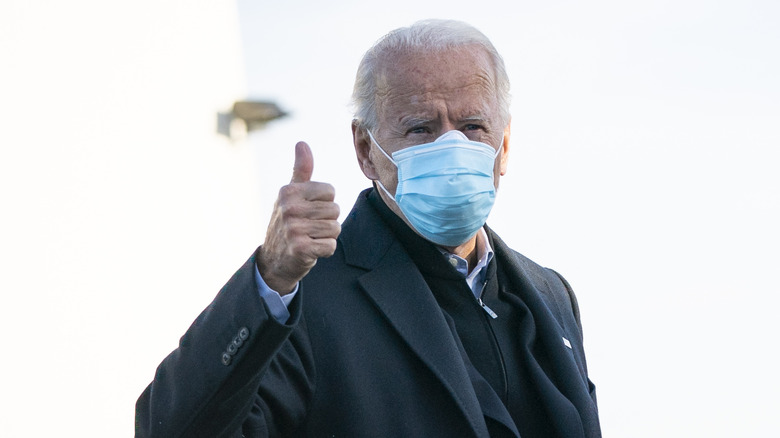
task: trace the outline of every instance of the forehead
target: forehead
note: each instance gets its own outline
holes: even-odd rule
[[[432,52],[396,52],[387,57],[378,81],[377,107],[380,123],[384,120],[391,122],[399,113],[414,114],[422,116],[439,116],[443,110],[450,116],[463,116],[470,112],[484,113],[497,102],[495,77],[489,56],[479,46],[464,46]]]

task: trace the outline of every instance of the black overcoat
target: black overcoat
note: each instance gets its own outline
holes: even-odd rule
[[[486,418],[501,422],[507,414],[479,401],[473,382],[473,370],[464,363],[462,347],[415,264],[369,202],[364,191],[343,225],[335,254],[320,261],[301,282],[299,292],[289,307],[291,318],[285,325],[276,322],[259,296],[254,277],[254,255],[233,276],[180,340],[180,345],[160,365],[153,380],[136,403],[136,437],[223,437],[305,436],[318,437],[489,437]],[[568,285],[553,271],[542,268],[509,248],[488,228],[496,257],[506,260],[521,297],[535,317],[538,339],[551,357],[549,369],[543,370],[557,394],[554,408],[567,436],[600,437],[594,387],[588,379],[577,302]],[[511,424],[507,426],[510,436],[517,433]]]

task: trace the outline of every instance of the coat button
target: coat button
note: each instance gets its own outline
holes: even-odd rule
[[[226,352],[224,352],[221,359],[223,364],[226,366],[227,366],[231,363],[232,359],[232,356]]]
[[[232,356],[233,355],[235,355],[238,349],[238,346],[232,342],[226,346],[226,352]]]
[[[247,340],[250,334],[248,328],[244,327],[243,327],[239,330],[238,335],[238,337],[243,341]]]

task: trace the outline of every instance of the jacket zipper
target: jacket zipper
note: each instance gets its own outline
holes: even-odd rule
[[[480,292],[480,297],[478,297],[478,302],[479,304],[482,308],[492,319],[496,319],[498,316],[495,312],[486,305],[482,299],[482,295],[484,294],[485,287],[487,283],[487,279],[482,283],[482,288]]]

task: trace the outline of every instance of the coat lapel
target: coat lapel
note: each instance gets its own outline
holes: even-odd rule
[[[575,352],[581,352],[581,336],[573,316],[571,305],[561,301],[569,298],[568,294],[562,290],[557,293],[553,290],[550,282],[539,267],[533,268],[527,259],[522,258],[512,250],[494,233],[490,231],[497,257],[506,262],[503,266],[509,271],[507,277],[513,279],[515,291],[529,308],[535,319],[539,337],[548,352],[556,356],[556,372],[566,374],[567,379],[576,375],[581,377],[587,387],[587,381],[584,369],[584,364]],[[565,345],[563,338],[570,342],[571,348]],[[567,319],[564,315],[571,316]]]
[[[592,436],[593,431],[598,431],[598,422],[595,404],[590,396],[580,329],[576,321],[570,298],[561,281],[550,271],[542,268],[508,248],[497,236],[491,232],[497,258],[506,261],[504,268],[508,270],[507,277],[513,280],[509,286],[522,300],[533,315],[537,332],[537,340],[545,351],[548,359],[544,372],[549,376],[549,381],[568,402],[561,404],[550,403],[558,407],[558,423],[564,436]],[[569,344],[563,341],[564,337]]]
[[[365,201],[364,193],[343,225],[344,231],[340,238],[347,263],[368,270],[357,281],[385,318],[410,348],[441,382],[450,393],[473,428],[476,436],[487,437],[488,433],[481,409],[455,340],[437,303],[419,271],[400,243],[396,240],[377,214]]]

